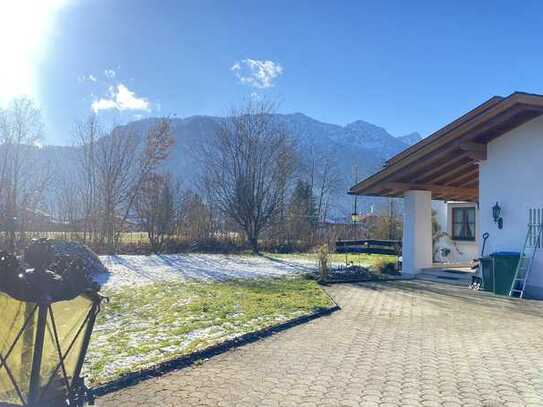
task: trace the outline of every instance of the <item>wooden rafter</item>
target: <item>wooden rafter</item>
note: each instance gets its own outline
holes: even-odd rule
[[[486,144],[477,143],[473,142],[460,142],[459,145],[459,149],[465,152],[472,159],[476,161],[485,161],[487,158],[487,149]]]
[[[470,179],[463,181],[465,182],[460,183],[457,185],[455,186],[462,187],[478,187],[479,183],[479,178],[477,177],[473,179]]]
[[[415,176],[412,176],[412,181],[416,183],[427,183],[431,178],[437,174],[442,174],[443,172],[447,172],[451,169],[457,168],[459,165],[463,165],[472,161],[464,155],[459,155],[456,159],[446,160],[440,164],[436,165],[429,169],[420,173]]]
[[[472,161],[468,161],[468,162],[448,171],[444,171],[442,174],[431,179],[431,183],[438,184],[447,184],[451,180],[463,175],[467,172],[471,173],[474,169],[478,170],[478,166],[477,168]]]
[[[404,192],[410,190],[424,190],[434,192],[438,194],[449,194],[468,195],[472,195],[475,191],[471,188],[463,188],[450,186],[431,184],[420,184],[408,183],[390,182],[386,184],[386,188],[389,189]]]
[[[445,185],[452,186],[460,186],[467,183],[472,182],[476,179],[478,179],[478,168],[476,168],[476,169],[470,172],[466,172],[462,174],[458,174],[455,178],[452,178],[452,177],[445,182]]]
[[[478,177],[478,167],[470,166],[472,167],[468,167],[461,171],[455,171],[454,173],[444,174],[445,175],[439,179],[441,180],[434,182],[437,184],[449,186],[456,186],[457,182],[466,179],[472,179]]]

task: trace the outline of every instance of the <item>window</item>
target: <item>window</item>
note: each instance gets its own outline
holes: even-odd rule
[[[452,209],[452,216],[453,220],[452,225],[452,236],[453,240],[474,241],[475,239],[475,207],[457,207]]]

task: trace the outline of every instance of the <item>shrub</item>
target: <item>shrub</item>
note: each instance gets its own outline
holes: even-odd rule
[[[324,244],[325,245],[320,246],[318,253],[319,265],[319,279],[322,281],[326,281],[328,274],[328,262],[330,253],[329,252],[328,245]]]
[[[386,259],[380,258],[374,262],[373,269],[378,272],[386,274],[397,274],[398,272],[396,269],[396,264]]]

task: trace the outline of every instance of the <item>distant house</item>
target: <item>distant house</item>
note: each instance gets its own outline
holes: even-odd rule
[[[432,240],[432,207],[450,240],[452,261],[465,261],[479,256],[482,233],[489,233],[485,253],[500,251],[521,251],[528,231],[528,223],[542,222],[543,194],[542,172],[543,164],[543,95],[516,92],[507,97],[493,97],[487,101],[423,140],[388,160],[384,168],[351,188],[350,194],[404,198],[403,272],[413,275],[433,265]],[[533,296],[543,297],[543,256],[538,250],[526,289]]]

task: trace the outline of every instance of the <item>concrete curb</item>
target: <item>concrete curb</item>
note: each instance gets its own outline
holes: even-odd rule
[[[361,283],[380,282],[401,281],[412,280],[416,279],[412,277],[400,277],[396,278],[390,277],[392,278],[374,279],[370,279],[356,278],[341,280],[331,280],[322,282],[318,282],[319,284],[324,285],[329,285],[340,284],[347,283],[345,284],[354,283]]]
[[[271,326],[257,331],[244,334],[239,337],[228,340],[219,344],[214,345],[202,350],[167,361],[158,364],[150,368],[145,369],[138,372],[130,373],[110,382],[90,389],[93,396],[98,397],[132,386],[142,381],[163,375],[172,371],[181,369],[189,366],[199,361],[213,357],[226,352],[232,349],[246,345],[293,327],[300,325],[323,316],[329,315],[341,309],[340,307],[330,295],[323,290],[333,303],[334,305],[330,307],[317,310],[309,314],[292,319],[283,323]]]

